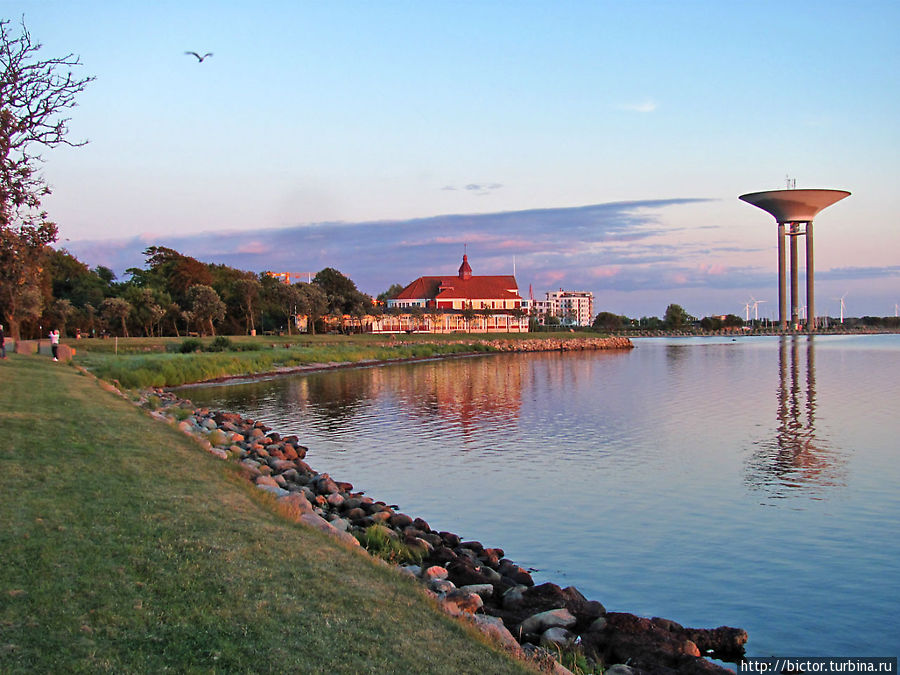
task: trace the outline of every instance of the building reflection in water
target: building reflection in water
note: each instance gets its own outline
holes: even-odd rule
[[[783,498],[798,495],[821,499],[825,488],[843,485],[843,461],[839,453],[835,452],[825,435],[817,431],[816,369],[815,364],[815,336],[783,336],[779,343],[778,361],[779,379],[777,393],[776,427],[774,437],[757,443],[748,464],[747,482],[755,489],[763,490],[773,498]]]

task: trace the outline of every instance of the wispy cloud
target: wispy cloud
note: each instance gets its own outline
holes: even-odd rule
[[[442,191],[456,191],[461,190],[479,196],[488,195],[504,187],[504,185],[496,182],[486,183],[475,183],[473,182],[459,187],[452,185],[446,185],[441,188]]]
[[[618,108],[625,111],[641,113],[651,113],[657,110],[658,106],[657,102],[648,99],[643,101],[637,102],[624,103],[619,105]]]

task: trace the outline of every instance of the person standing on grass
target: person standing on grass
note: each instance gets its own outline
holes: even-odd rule
[[[5,348],[5,336],[2,323],[0,326],[0,358],[5,359],[7,358]]]
[[[60,334],[58,329],[55,329],[50,332],[50,339],[53,361],[58,361],[58,350],[59,344]]]

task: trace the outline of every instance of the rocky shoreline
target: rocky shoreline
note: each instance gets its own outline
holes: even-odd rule
[[[670,620],[607,611],[600,602],[586,599],[575,587],[561,588],[553,583],[535,584],[529,572],[505,557],[502,549],[464,540],[453,532],[435,531],[424,520],[400,512],[398,508],[355,491],[352,485],[315,471],[305,461],[307,449],[297,436],[283,436],[258,420],[246,419],[236,413],[197,408],[174,393],[157,389],[143,392],[138,402],[156,417],[176,425],[182,431],[198,440],[209,453],[239,463],[243,474],[259,488],[272,494],[282,515],[322,531],[353,547],[373,541],[386,542],[396,553],[399,571],[417,579],[445,612],[469,620],[511,652],[548,665],[558,673],[569,672],[550,656],[572,651],[588,665],[601,664],[607,673],[618,675],[650,673],[731,673],[704,657],[736,662],[743,657],[747,634],[744,630],[725,626],[712,629],[685,628]],[[511,340],[509,351],[539,351]]]

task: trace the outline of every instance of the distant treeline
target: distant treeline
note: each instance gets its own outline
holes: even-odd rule
[[[354,282],[335,269],[326,268],[317,273],[311,283],[287,284],[268,274],[241,270],[225,265],[204,263],[166,247],[151,246],[143,252],[146,257],[145,267],[127,269],[127,281],[118,281],[111,269],[101,266],[92,269],[65,250],[57,250],[48,246],[45,250],[40,277],[39,291],[28,294],[17,307],[17,322],[21,338],[35,338],[56,327],[64,335],[169,336],[231,334],[287,330],[293,315],[307,316],[310,333],[322,328],[323,317],[330,315],[362,316],[373,310],[372,299],[358,290]],[[0,322],[14,318],[4,316],[4,308],[0,307]]]

